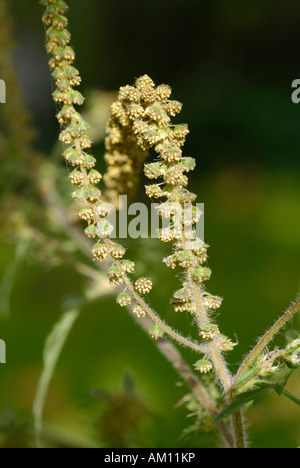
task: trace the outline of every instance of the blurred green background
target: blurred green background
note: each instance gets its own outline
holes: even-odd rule
[[[184,103],[180,121],[189,123],[190,133],[185,146],[186,154],[197,158],[197,169],[191,176],[191,186],[205,206],[205,239],[209,246],[209,263],[214,275],[207,286],[210,292],[225,297],[218,318],[222,332],[240,343],[228,357],[233,372],[256,340],[295,299],[300,287],[300,186],[299,181],[300,107],[291,102],[291,82],[300,76],[298,53],[300,41],[300,6],[298,1],[261,1],[244,2],[229,0],[205,1],[155,0],[151,1],[71,0],[69,14],[72,43],[77,54],[76,63],[83,78],[81,89],[84,94],[95,88],[108,92],[115,91],[119,86],[133,83],[136,77],[147,72],[157,83],[171,84],[174,98]],[[121,444],[102,421],[115,420],[121,428],[129,407],[135,411],[125,445],[148,447],[205,447],[213,444],[209,434],[181,436],[190,422],[185,407],[173,408],[186,392],[176,373],[159,353],[151,341],[111,296],[85,307],[74,327],[61,356],[49,393],[45,410],[45,425],[54,438],[85,446]],[[42,352],[45,339],[62,310],[62,304],[69,298],[80,295],[83,287],[81,277],[65,264],[48,269],[30,256],[22,265],[13,290],[10,317],[0,321],[0,337],[7,343],[7,364],[0,366],[0,444],[17,446],[29,443],[25,435],[30,433],[31,409],[37,381],[42,365]],[[33,116],[38,135],[36,148],[48,154],[56,141],[58,133],[46,55],[44,51],[44,30],[40,20],[43,11],[36,0],[10,0],[10,5],[15,19],[16,65],[28,108]],[[255,447],[295,447],[300,444],[300,411],[287,400],[272,395],[249,411],[249,433]],[[157,241],[142,240],[134,244],[128,242],[129,256],[136,258],[140,272],[153,277],[154,287],[150,297],[153,304],[177,328],[191,332],[182,315],[174,313],[169,303],[172,291],[178,287],[178,278],[159,262],[167,250]],[[15,245],[0,240],[0,279],[4,277],[15,251]],[[300,375],[297,371],[289,383],[288,389],[300,397]],[[134,380],[134,400],[128,406],[126,389]],[[195,357],[185,350],[184,356],[192,364]],[[95,149],[100,159],[104,153],[100,143]],[[299,330],[300,321],[298,316],[292,326]],[[282,343],[284,338],[282,333],[276,341]]]

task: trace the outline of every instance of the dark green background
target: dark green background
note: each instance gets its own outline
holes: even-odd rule
[[[218,320],[222,331],[234,339],[235,332],[239,343],[229,357],[233,371],[255,341],[299,293],[300,216],[299,152],[300,148],[300,107],[291,102],[291,82],[300,76],[299,46],[300,42],[300,6],[298,1],[199,1],[159,0],[147,1],[71,0],[69,14],[72,42],[77,54],[76,64],[83,78],[82,91],[94,88],[110,91],[131,83],[141,74],[147,73],[158,83],[165,82],[172,86],[174,98],[184,103],[181,120],[188,123],[191,132],[185,146],[186,154],[197,158],[197,168],[191,179],[191,186],[198,194],[198,202],[205,202],[205,241],[210,244],[209,263],[214,275],[207,286],[210,292],[225,298]],[[136,391],[154,414],[141,425],[142,442],[132,442],[151,447],[187,447],[208,446],[211,441],[194,436],[179,439],[182,431],[189,423],[184,408],[174,409],[174,405],[184,394],[184,388],[176,386],[177,376],[152,343],[138,328],[124,310],[116,306],[113,297],[86,307],[74,328],[61,357],[49,395],[45,416],[45,424],[57,434],[85,440],[88,445],[94,444],[90,424],[92,410],[88,395],[95,386],[115,394],[121,391],[124,372],[129,370],[136,380]],[[0,368],[0,406],[17,412],[20,417],[28,420],[36,383],[41,367],[41,356],[44,340],[61,311],[62,301],[81,290],[81,281],[70,269],[61,267],[48,271],[28,259],[19,276],[14,290],[11,317],[1,324],[0,337],[7,342],[7,363]],[[56,141],[58,131],[44,46],[44,31],[40,20],[42,9],[35,0],[10,0],[16,23],[15,33],[19,46],[16,57],[21,82],[39,134],[38,147],[47,152]],[[255,447],[295,447],[300,444],[300,412],[291,403],[273,395],[250,411],[249,433]],[[167,303],[179,281],[160,262],[160,243],[144,241],[135,246],[130,245],[130,255],[144,260],[144,272],[154,277],[154,289],[150,296],[153,303],[176,328],[182,325],[182,317],[174,313]],[[0,267],[3,275],[13,253],[13,248],[1,243]],[[300,397],[300,376],[298,371],[290,382],[289,389]],[[292,325],[299,330],[299,316]],[[186,351],[186,358],[192,363],[194,358]]]

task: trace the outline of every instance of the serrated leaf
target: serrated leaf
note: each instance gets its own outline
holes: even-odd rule
[[[273,387],[267,385],[263,385],[256,389],[242,393],[237,396],[235,401],[222,410],[219,414],[214,421],[216,423],[229,416],[247,404],[253,402],[254,404],[258,404],[268,390]]]

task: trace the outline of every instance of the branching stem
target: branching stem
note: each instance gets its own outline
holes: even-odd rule
[[[127,275],[124,272],[123,276],[124,282],[130,292],[132,296],[136,301],[143,309],[153,322],[160,326],[164,331],[168,335],[180,344],[188,347],[192,349],[197,352],[203,353],[207,353],[208,351],[206,347],[193,342],[179,334],[166,324],[146,303],[143,299],[135,290],[133,285]],[[114,260],[116,267],[117,265],[120,269],[122,268],[121,264],[118,260]]]

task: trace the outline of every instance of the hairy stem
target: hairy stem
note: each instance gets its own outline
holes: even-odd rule
[[[152,310],[135,290],[133,285],[126,274],[123,274],[124,283],[125,283],[132,296],[136,301],[143,309],[146,313],[152,320],[155,323],[161,327],[164,331],[166,333],[172,338],[179,343],[192,349],[195,351],[202,353],[207,353],[207,348],[191,341],[179,334],[163,322],[157,314]],[[118,260],[114,260],[116,265],[120,268],[122,268],[120,263]]]
[[[289,308],[284,315],[281,316],[276,322],[264,335],[258,342],[254,348],[246,358],[240,367],[233,381],[233,386],[238,378],[246,372],[251,366],[255,360],[262,351],[267,345],[274,337],[278,333],[280,329],[284,327],[289,320],[294,316],[296,312],[300,310],[300,300],[299,300]]]
[[[243,420],[242,414],[241,410],[237,410],[239,411],[234,412],[232,416],[232,424],[234,436],[234,448],[245,448],[245,434]]]
[[[222,383],[223,387],[226,392],[230,389],[231,383],[231,379],[230,374],[223,360],[220,352],[213,339],[208,341],[208,346],[210,350],[211,355],[217,374],[219,378]],[[207,322],[207,315],[203,304],[201,292],[199,286],[195,281],[191,280],[191,283],[193,291],[194,298],[197,306],[197,312],[201,322]]]
[[[155,344],[164,357],[169,361],[180,376],[186,383],[200,403],[203,408],[214,418],[217,416],[217,412],[214,401],[210,398],[205,387],[201,382],[194,374],[182,357],[180,352],[171,342],[164,338],[155,341]],[[55,213],[56,217],[59,213],[59,218],[62,223],[63,231],[68,233],[82,252],[89,258],[90,254],[91,244],[88,239],[84,236],[81,230],[70,224],[70,218],[67,211],[64,207],[57,192],[54,180],[57,176],[56,171],[44,171],[47,175],[47,191],[40,187],[43,200],[50,209],[50,214]],[[223,438],[230,448],[234,448],[234,441],[230,431],[224,422],[220,421],[217,426]],[[139,318],[133,317],[138,325],[147,333],[152,323],[151,319],[147,317]],[[103,264],[97,264],[98,267],[95,271],[92,267],[93,275],[95,281],[96,272],[104,268]],[[87,271],[79,271],[86,276]],[[40,179],[37,176],[37,183]],[[102,291],[99,297],[102,297]]]
[[[214,418],[218,415],[217,414],[214,401],[212,401],[206,389],[201,382],[192,372],[190,368],[186,363],[177,349],[168,341],[163,338],[157,342],[158,348],[161,352],[169,361],[177,371],[182,378],[189,386],[192,392],[199,401],[203,408],[205,408],[210,415]],[[234,441],[231,434],[226,425],[222,420],[217,425],[224,439],[232,449],[234,446]]]
[[[208,340],[208,346],[210,350],[210,355],[214,364],[216,373],[218,377],[222,383],[224,389],[227,395],[229,402],[233,402],[233,396],[230,391],[231,385],[231,377],[227,367],[223,359],[219,349],[217,345],[214,340]],[[234,437],[234,448],[244,448],[245,446],[244,428],[243,425],[242,415],[240,409],[232,415],[232,426]],[[200,321],[207,322],[207,315],[203,304],[201,291],[197,283],[191,280],[192,284],[195,301],[197,305],[197,310],[200,320]]]

